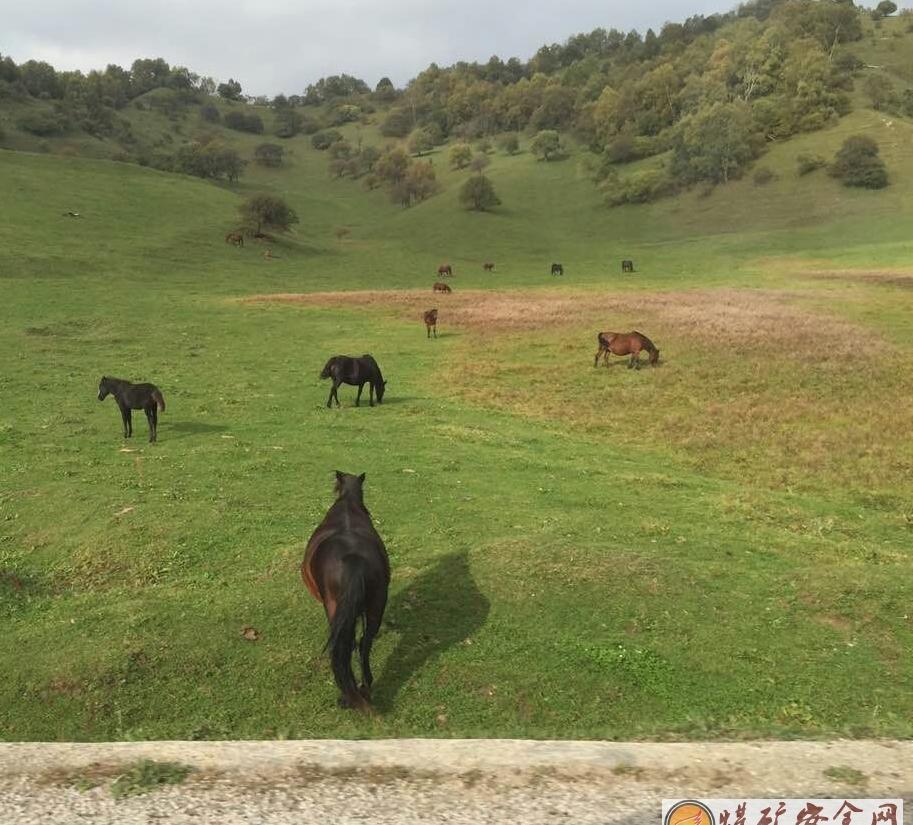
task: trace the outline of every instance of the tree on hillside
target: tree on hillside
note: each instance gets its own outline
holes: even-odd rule
[[[213,103],[205,103],[200,110],[200,115],[203,120],[209,123],[218,123],[221,119],[221,115],[219,110]]]
[[[394,184],[404,179],[411,163],[409,155],[400,146],[385,151],[376,161],[372,171],[382,180]]]
[[[472,148],[467,144],[456,144],[451,149],[449,156],[451,166],[457,169],[463,169],[468,165],[472,158]]]
[[[519,150],[519,141],[518,137],[514,132],[503,137],[499,142],[500,146],[507,155],[515,155]]]
[[[242,88],[241,84],[233,79],[229,79],[228,83],[220,83],[217,88],[218,95],[224,99],[235,101],[240,100],[242,96]]]
[[[487,177],[480,174],[467,179],[459,191],[459,202],[469,209],[477,211],[486,211],[495,206],[500,205],[501,201],[497,196],[492,183]]]
[[[887,171],[884,163],[879,156],[879,146],[871,137],[857,134],[846,139],[842,145],[828,171],[831,176],[841,180],[844,185],[849,186],[876,189],[882,188],[888,185]]]
[[[374,96],[377,100],[384,101],[390,101],[396,98],[397,94],[395,87],[390,78],[385,76],[380,79],[377,84],[374,91]]]
[[[328,129],[317,132],[313,135],[311,141],[313,148],[320,150],[326,150],[334,143],[343,139],[341,133],[334,129]]]
[[[276,144],[268,143],[264,143],[257,146],[254,151],[254,158],[257,163],[266,167],[278,167],[282,165],[285,151],[283,147]]]
[[[876,110],[883,110],[891,108],[891,106],[897,103],[893,85],[889,79],[883,75],[877,74],[868,76],[863,83],[863,89],[871,101],[872,108]]]
[[[554,130],[542,130],[536,134],[530,145],[530,150],[537,159],[549,161],[560,156],[562,149],[558,132]]]
[[[428,132],[423,128],[414,132],[409,141],[409,151],[413,154],[420,156],[432,149],[434,145]]]
[[[261,234],[264,228],[282,231],[288,231],[292,225],[299,222],[298,216],[288,205],[284,200],[276,196],[267,194],[260,194],[249,197],[239,208],[241,219],[245,226],[257,234]]]
[[[881,0],[876,7],[871,13],[871,17],[876,20],[879,20],[896,12],[898,7],[892,0]]]
[[[481,175],[482,171],[491,163],[490,158],[484,154],[477,154],[472,160],[469,165],[471,170]]]
[[[707,181],[714,183],[726,183],[731,179],[758,154],[763,143],[755,131],[750,108],[742,103],[719,103],[685,119],[674,140],[672,169],[675,176],[684,182]]]
[[[247,132],[255,134],[262,134],[264,130],[264,125],[262,120],[259,115],[253,112],[247,113],[240,111],[228,111],[223,118],[224,125],[234,130]]]

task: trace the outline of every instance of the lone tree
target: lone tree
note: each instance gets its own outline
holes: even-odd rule
[[[897,5],[891,0],[881,0],[872,12],[871,16],[877,20],[891,15],[897,11]]]
[[[519,150],[519,140],[517,134],[512,133],[505,136],[500,140],[499,144],[505,153],[509,155],[515,155]]]
[[[467,144],[455,144],[450,151],[450,162],[453,167],[457,169],[463,169],[468,165],[472,158],[472,148]]]
[[[412,154],[420,156],[427,152],[431,151],[434,145],[431,137],[426,130],[421,129],[414,132],[409,141],[409,149]]]
[[[501,201],[497,196],[491,181],[481,174],[469,178],[460,189],[459,198],[461,204],[468,209],[476,211],[486,211],[495,206],[500,205]]]
[[[258,235],[262,233],[263,228],[267,228],[282,231],[288,231],[292,225],[299,222],[297,214],[281,198],[267,194],[258,194],[250,197],[239,208],[242,222]]]
[[[282,165],[285,151],[283,147],[276,144],[268,143],[264,143],[257,146],[254,152],[254,158],[257,163],[266,167],[278,167]]]
[[[828,171],[831,176],[841,180],[844,185],[874,189],[882,188],[888,185],[887,171],[884,163],[879,156],[879,146],[870,136],[856,135],[846,139],[838,152]]]
[[[469,165],[471,170],[481,175],[483,169],[490,165],[490,158],[484,154],[477,154],[472,160]]]
[[[217,89],[218,95],[224,99],[236,101],[241,99],[242,93],[242,87],[240,83],[233,79],[229,79],[228,83],[222,83],[218,85]]]
[[[561,149],[560,138],[558,132],[554,130],[544,130],[537,133],[530,145],[530,149],[537,159],[549,161],[557,157],[561,154]]]

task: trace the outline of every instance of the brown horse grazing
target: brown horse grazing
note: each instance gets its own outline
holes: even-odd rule
[[[436,338],[436,326],[438,314],[438,310],[435,308],[424,312],[423,317],[427,332],[427,337],[430,338],[433,330],[434,338]]]
[[[651,340],[641,333],[636,331],[627,333],[607,332],[598,332],[597,339],[599,347],[595,357],[594,366],[598,365],[599,357],[603,357],[604,363],[607,367],[607,357],[610,352],[619,356],[630,355],[629,368],[639,368],[641,363],[639,357],[641,350],[646,350],[649,354],[649,363],[655,366],[658,362],[660,352],[654,345]]]
[[[363,501],[364,472],[358,476],[336,471],[336,500],[308,541],[301,569],[302,578],[310,593],[324,605],[330,628],[327,644],[335,680],[340,692],[338,703],[341,707],[370,711],[372,676],[369,660],[372,643],[378,632],[385,610],[390,579],[389,559],[383,542],[373,525],[371,516]],[[351,660],[355,646],[356,626],[360,617],[363,623],[362,637],[358,645],[361,660],[362,684],[357,688]]]
[[[483,270],[486,272],[490,272],[494,271],[495,265],[493,262],[485,262],[483,265]]]
[[[452,266],[449,264],[443,264],[438,267],[437,274],[438,272],[439,277],[452,276],[453,274]]]
[[[230,243],[236,246],[240,247],[244,247],[244,242],[243,235],[239,232],[229,232],[225,237],[225,242]]]
[[[435,282],[433,289],[434,292],[451,293],[452,291],[451,287],[447,284],[442,282]]]

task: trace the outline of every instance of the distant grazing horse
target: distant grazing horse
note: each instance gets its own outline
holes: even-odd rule
[[[622,269],[622,273],[634,273],[634,265],[632,260],[625,259],[621,261]]]
[[[437,274],[438,272],[439,277],[452,276],[453,274],[452,266],[449,264],[443,264],[438,267]]]
[[[483,270],[486,272],[490,272],[494,271],[495,265],[493,262],[485,262],[483,265]]]
[[[559,263],[552,263],[551,268],[551,275],[563,275],[563,265]]]
[[[423,315],[423,319],[426,326],[427,336],[430,339],[433,329],[434,336],[436,339],[436,326],[438,314],[438,310],[436,308],[425,311]]]
[[[610,352],[615,355],[622,356],[630,355],[629,368],[635,367],[639,369],[641,363],[639,357],[641,350],[646,350],[649,354],[649,364],[656,366],[660,353],[649,338],[637,331],[627,333],[605,332],[598,333],[597,338],[599,348],[595,357],[594,366],[598,365],[599,357],[603,357],[604,363],[607,367],[607,357]]]
[[[225,242],[240,247],[244,247],[244,240],[243,235],[239,232],[229,232],[225,237]]]
[[[435,282],[433,289],[434,292],[451,293],[452,291],[451,287],[447,284],[442,282]]]
[[[336,500],[308,541],[301,569],[302,578],[310,593],[324,605],[330,628],[328,643],[333,673],[340,692],[338,703],[341,707],[370,711],[372,676],[369,660],[372,643],[379,630],[386,606],[390,577],[389,559],[383,542],[373,525],[371,516],[363,501],[364,473],[357,476],[336,471]],[[355,646],[356,628],[359,618],[363,625],[362,637],[358,645],[361,660],[362,684],[357,688],[351,661]]]
[[[337,355],[328,360],[320,375],[322,379],[332,378],[333,383],[326,406],[331,407],[333,398],[340,407],[337,390],[339,385],[343,383],[359,387],[355,404],[360,407],[360,399],[365,383],[369,384],[369,400],[370,406],[374,407],[374,396],[376,392],[378,404],[382,403],[386,385],[377,362],[369,353],[359,357]]]
[[[114,396],[122,416],[125,438],[132,436],[132,417],[131,410],[144,410],[149,424],[149,442],[157,442],[157,412],[165,410],[165,404],[161,391],[153,384],[149,383],[133,384],[125,380],[114,378],[102,377],[99,386],[98,400],[102,401],[110,394]]]

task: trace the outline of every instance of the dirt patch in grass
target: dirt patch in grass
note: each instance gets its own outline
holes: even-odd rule
[[[813,277],[825,280],[832,280],[900,287],[907,289],[913,289],[913,273],[905,270],[877,270],[869,271],[847,270],[831,270],[813,273]]]
[[[839,318],[799,306],[799,295],[788,291],[728,289],[614,293],[546,290],[520,291],[457,290],[448,296],[415,290],[363,291],[260,295],[245,298],[245,302],[293,303],[304,306],[360,308],[387,311],[400,318],[421,322],[421,313],[433,305],[439,309],[441,326],[449,325],[479,333],[527,332],[562,327],[588,327],[595,345],[596,331],[612,329],[620,332],[639,327],[662,348],[664,336],[686,336],[717,347],[777,349],[791,355],[802,353],[828,359],[858,355],[858,335],[872,336],[872,332]]]

